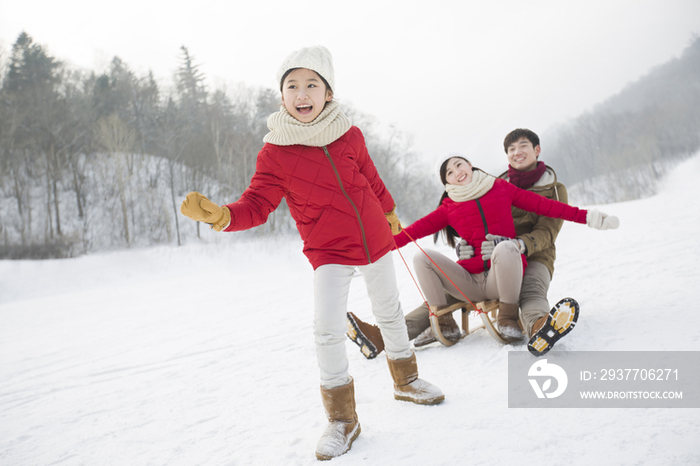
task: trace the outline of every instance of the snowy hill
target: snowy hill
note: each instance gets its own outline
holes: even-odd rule
[[[206,232],[204,244],[135,250],[52,261],[0,261],[0,464],[11,466],[38,465],[317,465],[313,450],[326,422],[321,405],[312,328],[312,270],[302,254],[298,237],[254,242],[236,235]],[[440,386],[447,396],[443,405],[424,407],[393,400],[391,380],[384,355],[368,362],[349,340],[347,346],[356,387],[357,409],[363,431],[349,453],[332,461],[334,465],[478,465],[521,464],[536,460],[538,464],[699,465],[700,418],[696,409],[508,409],[507,404],[507,352],[527,350],[524,346],[500,346],[481,329],[451,348],[432,346],[416,352],[422,377]],[[621,217],[619,230],[599,231],[567,223],[558,240],[558,259],[549,297],[552,304],[561,297],[574,296],[581,304],[581,317],[575,331],[555,348],[559,350],[622,350],[700,351],[700,317],[695,293],[700,282],[700,208],[700,156],[696,156],[669,174],[659,195],[643,200],[600,206],[603,211]],[[421,299],[398,254],[394,253],[405,313],[413,309]],[[350,310],[373,322],[363,283],[359,278],[351,290]],[[418,249],[409,245],[401,251],[408,262]]]

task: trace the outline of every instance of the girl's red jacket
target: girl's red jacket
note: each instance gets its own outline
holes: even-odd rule
[[[491,266],[490,261],[485,264],[481,257],[481,245],[488,233],[495,235],[516,238],[516,233],[511,210],[511,206],[540,215],[586,224],[586,211],[517,187],[502,179],[496,179],[493,187],[479,199],[462,202],[456,202],[449,198],[445,198],[439,207],[433,212],[418,220],[394,237],[397,247],[401,247],[410,242],[409,236],[415,240],[435,233],[450,225],[455,229],[461,238],[467,241],[474,249],[474,256],[470,259],[457,262],[474,275],[483,272]],[[523,267],[527,265],[525,255],[522,255]]]
[[[390,227],[385,215],[394,208],[394,201],[377,172],[376,168],[368,153],[362,132],[354,125],[341,137],[323,148],[299,145],[281,146],[266,143],[258,154],[255,173],[249,186],[238,201],[227,205],[231,213],[231,222],[225,231],[241,231],[263,224],[280,203],[285,198],[304,244],[303,250],[314,269],[325,264],[364,265],[376,261],[394,248],[394,242]]]

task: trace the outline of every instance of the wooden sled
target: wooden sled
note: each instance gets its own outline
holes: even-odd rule
[[[451,313],[458,309],[462,309],[462,327],[463,333],[462,338],[464,338],[474,331],[484,327],[492,337],[501,344],[509,344],[516,340],[503,336],[498,330],[495,325],[498,309],[500,302],[497,300],[476,303],[476,307],[480,310],[479,315],[482,322],[474,326],[470,327],[469,322],[469,312],[477,310],[470,303],[464,302],[459,302],[438,310],[433,314],[431,313],[430,318],[431,328],[436,339],[446,346],[453,346],[458,340],[452,341],[448,339],[442,334],[439,323],[438,317]],[[521,327],[523,323],[521,319]]]

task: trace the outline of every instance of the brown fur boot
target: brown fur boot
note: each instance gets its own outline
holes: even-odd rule
[[[501,336],[509,343],[523,340],[524,336],[519,321],[519,304],[517,303],[512,304],[500,302],[497,320]]]
[[[367,359],[373,359],[384,350],[384,344],[382,336],[378,327],[364,322],[358,318],[353,313],[347,312],[347,320],[348,330],[347,334],[350,339],[359,346],[362,353]]]
[[[353,442],[359,435],[361,430],[355,409],[354,383],[352,379],[347,385],[328,389],[321,387],[323,405],[329,422],[316,447],[316,455],[318,460],[329,460],[345,453],[350,449]]]
[[[387,359],[391,374],[394,381],[394,398],[398,400],[409,401],[415,403],[428,405],[437,404],[444,401],[445,397],[443,393],[439,388],[432,384],[419,378],[418,377],[417,363],[415,353],[409,358],[398,360]]]

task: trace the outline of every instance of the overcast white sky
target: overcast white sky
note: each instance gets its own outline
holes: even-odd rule
[[[268,0],[210,0],[205,2],[130,0],[107,2],[76,0],[0,1],[0,6],[0,46],[6,55],[23,29],[55,57],[81,68],[103,71],[113,56],[118,56],[140,75],[152,69],[157,77],[167,84],[178,63],[180,45],[186,45],[212,86],[222,82],[275,88],[275,70],[290,51],[303,46],[325,44],[334,55],[336,74],[336,97],[353,104],[359,110],[414,136],[415,148],[432,164],[455,152],[471,158],[475,164],[493,172],[506,167],[501,144],[506,133],[517,127],[527,127],[541,134],[596,105],[647,73],[650,69],[680,55],[694,34],[700,34],[700,0],[624,0],[536,1],[356,0],[352,2]],[[544,161],[548,141],[542,140]]]

